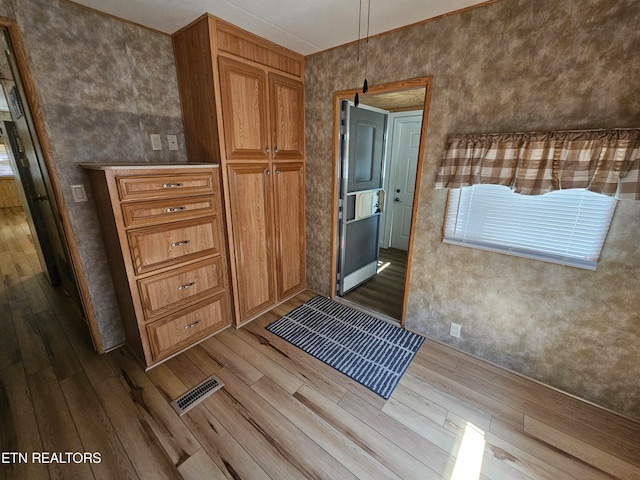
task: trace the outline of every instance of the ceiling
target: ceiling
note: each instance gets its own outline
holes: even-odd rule
[[[205,13],[210,13],[233,24],[303,55],[312,54],[357,40],[358,34],[360,3],[362,1],[360,37],[366,37],[368,6],[370,1],[369,34],[374,35],[479,4],[486,3],[487,0],[280,0],[73,0],[78,4],[169,34],[173,33]]]

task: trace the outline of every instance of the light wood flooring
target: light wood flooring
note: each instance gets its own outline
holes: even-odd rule
[[[19,211],[2,209],[0,215],[0,439],[2,452],[27,452],[29,463],[0,463],[0,480],[61,478],[78,479],[264,479],[285,480],[303,478],[350,479],[450,479],[460,466],[470,468],[481,463],[481,474],[461,473],[460,480],[546,479],[551,480],[640,479],[640,425],[427,339],[390,399],[386,402],[324,364],[264,330],[264,326],[314,294],[306,291],[239,330],[229,329],[145,373],[124,348],[99,356],[93,352],[86,327],[66,297],[48,285],[40,269]],[[226,385],[180,418],[167,403],[213,373]],[[101,463],[31,463],[32,452],[99,452]]]
[[[380,249],[378,265],[380,272],[370,280],[347,293],[343,298],[369,309],[383,314],[397,321],[401,321],[407,256],[407,252],[397,249],[390,248],[386,249]]]

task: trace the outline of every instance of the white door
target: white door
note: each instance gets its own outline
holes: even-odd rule
[[[397,249],[408,250],[411,220],[416,181],[416,177],[421,128],[421,116],[397,118],[394,130],[394,162],[393,183],[388,195],[392,212],[391,238],[390,246]]]

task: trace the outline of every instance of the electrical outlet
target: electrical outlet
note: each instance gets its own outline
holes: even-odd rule
[[[451,322],[450,327],[450,336],[457,337],[455,338],[460,338],[461,330],[461,325],[453,322]]]
[[[158,134],[150,134],[150,138],[153,151],[154,150],[162,150],[161,136]]]
[[[177,135],[167,135],[167,139],[168,147],[169,150],[176,151],[178,150],[178,146]]]

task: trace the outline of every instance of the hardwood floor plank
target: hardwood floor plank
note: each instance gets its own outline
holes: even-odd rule
[[[371,427],[418,460],[426,464],[437,473],[445,478],[450,478],[455,458],[447,452],[387,414],[369,404],[356,395],[348,391],[338,404],[352,415]]]
[[[184,461],[200,449],[199,443],[146,375],[127,349],[122,348],[109,354],[109,360],[118,378],[133,402],[140,415],[144,418],[146,427],[151,430],[175,465],[178,466]]]
[[[21,362],[22,358],[11,312],[8,303],[0,302],[0,370]]]
[[[30,275],[28,277],[23,279],[21,283],[24,289],[26,297],[29,303],[31,309],[34,314],[48,310],[50,307],[46,296],[41,288],[36,275]]]
[[[272,458],[265,463],[256,458],[254,449],[249,450],[261,467],[274,478],[338,478],[343,479],[356,478],[343,465],[333,459],[329,454],[297,427],[283,414],[226,369],[218,371],[218,375],[225,383],[224,388],[218,391],[221,395],[208,397],[204,402],[209,410],[214,412],[219,421],[237,438],[236,431],[239,423],[245,426],[244,431],[259,441]],[[281,476],[286,472],[270,471],[274,463],[280,464],[278,470],[282,468],[288,470],[288,475]],[[231,409],[236,420],[231,426],[227,424]],[[223,406],[226,417],[223,421],[221,409]],[[279,459],[276,463],[273,457]],[[290,454],[296,452],[295,456]]]
[[[299,352],[293,350],[300,350],[286,342],[282,342],[278,345],[271,342],[275,339],[282,340],[270,334],[257,324],[252,324],[235,332],[236,334],[245,341],[264,354],[280,364],[303,381],[324,393],[335,402],[339,401],[345,393],[347,389],[326,376],[319,369],[311,367],[306,363],[296,360],[296,356]],[[276,315],[271,315],[267,314],[270,318],[277,319]]]
[[[446,365],[456,368],[461,357],[450,347],[442,348],[442,345],[426,337],[425,336],[423,344],[416,354],[416,357],[427,357],[433,361],[437,361]]]
[[[444,369],[439,365],[431,365],[431,367],[427,367],[414,360],[408,367],[407,372],[414,374],[417,378],[422,378],[444,391],[456,396],[468,404],[473,405],[491,415],[512,423],[517,426],[522,426],[523,422],[523,413],[509,405],[508,399],[503,399],[507,402],[505,404],[483,394],[488,391],[485,385],[470,379],[466,379],[458,380],[458,373],[453,369]]]
[[[89,464],[96,479],[106,479],[122,478],[133,479],[140,478],[133,467],[86,375],[82,372],[66,378],[59,383],[61,387],[85,452],[96,452],[100,454],[100,462]]]
[[[289,478],[287,477],[270,477],[249,452],[248,445],[239,443],[235,438],[236,428],[232,425],[233,436],[227,429],[205,405],[198,405],[184,415],[184,420],[208,454],[217,467],[224,475],[218,478],[226,478],[230,480],[246,479],[257,480],[270,480],[274,478]]]
[[[164,450],[162,445],[149,424],[148,416],[142,413],[137,407],[131,395],[120,382],[118,378],[114,376],[95,386],[96,393],[120,440],[139,478],[178,479],[182,478],[172,460]]]
[[[286,352],[289,356],[299,362],[306,364],[313,369],[319,370],[332,381],[343,387],[345,391],[350,390],[355,392],[373,405],[381,408],[385,400],[357,382],[345,375],[332,368],[327,368],[323,362],[305,353],[305,352],[286,341],[266,330],[264,328],[266,322],[262,319],[258,319],[257,323],[251,325],[247,327],[253,331],[258,333],[268,339],[271,344],[276,346],[276,348]]]
[[[27,380],[42,441],[42,452],[83,452],[84,449],[54,371],[51,367],[29,376]],[[88,463],[65,463],[53,462],[48,464],[49,472],[52,478],[61,479],[95,478]]]
[[[200,368],[206,375],[210,376],[222,368],[221,364],[215,361],[211,356],[208,351],[198,344],[184,352],[184,355]]]
[[[439,425],[443,426],[447,416],[448,410],[440,405],[434,402],[420,394],[408,388],[401,384],[399,384],[394,391],[392,395],[395,401],[398,401],[404,404],[428,419]]]
[[[222,479],[226,475],[218,467],[204,449],[200,449],[193,455],[180,465],[179,470],[184,480],[201,480],[207,478],[215,478]]]
[[[40,333],[34,315],[30,309],[17,309],[12,311],[12,315],[18,343],[23,361],[24,368],[27,375],[31,375],[35,373],[51,366],[48,352]]]
[[[485,443],[482,473],[488,478],[515,478],[512,470],[518,471],[527,478],[543,480],[574,480],[572,477],[552,467],[503,440],[487,431],[483,431]],[[455,414],[449,413],[445,427],[452,430],[457,434],[464,431],[468,420]]]
[[[490,432],[500,439],[504,440],[507,444],[520,449],[537,458],[547,465],[567,474],[578,480],[612,480],[614,477],[561,450],[554,447],[538,439],[528,435],[508,424],[497,419],[493,419]],[[562,474],[557,477],[562,479]]]
[[[282,412],[290,421],[311,438],[333,457],[350,471],[358,478],[375,479],[385,480],[398,477],[386,467],[350,439],[343,435],[316,414],[290,395],[268,377],[264,377],[252,385],[252,389],[258,393],[275,408]]]
[[[169,367],[174,374],[188,387],[173,397],[175,398],[183,394],[187,390],[192,388],[205,380],[210,376],[200,369],[198,365],[185,355],[179,355],[166,361],[165,365]]]
[[[5,464],[0,464],[1,469],[6,478],[11,480],[36,479],[46,479],[50,477],[46,464],[32,462],[31,452],[41,452],[43,449],[35,414],[26,378],[21,364],[14,364],[0,371],[0,445],[2,452],[22,452],[27,454],[27,462],[16,461]]]
[[[590,464],[623,480],[630,480],[640,478],[640,468],[625,461],[621,461],[619,457],[613,455],[589,444],[580,439],[567,434],[553,427],[531,417],[525,415],[524,432],[568,453]]]
[[[256,349],[237,335],[233,330],[228,330],[220,333],[216,338],[230,349],[236,352],[248,361],[258,370],[273,380],[290,394],[294,393],[303,383],[301,379],[260,351]]]
[[[385,465],[397,475],[404,479],[439,479],[440,477],[436,472],[400,448],[384,436],[362,421],[331,401],[325,396],[305,384],[294,396],[297,400],[333,426],[344,435],[352,440],[380,462]]]
[[[447,410],[453,412],[468,419],[481,428],[487,430],[490,428],[492,417],[490,414],[478,407],[430,383],[423,378],[407,370],[400,381],[399,386],[410,390],[427,400],[429,400],[440,406],[446,406]]]
[[[49,359],[59,381],[81,371],[82,367],[56,317],[50,310],[42,310],[34,313],[36,323],[48,355]]]
[[[640,423],[635,429],[631,422],[624,422],[618,429],[615,417],[599,408],[585,403],[578,405],[570,405],[568,396],[560,394],[552,389],[525,379],[520,376],[505,371],[489,370],[468,361],[462,360],[459,369],[468,372],[478,379],[491,385],[493,389],[509,395],[515,405],[531,417],[553,420],[554,427],[570,435],[588,439],[593,447],[607,446],[610,453],[640,467],[640,441],[628,441],[640,437]]]
[[[209,354],[215,361],[224,366],[245,383],[249,385],[261,378],[263,374],[246,360],[224,344],[222,343],[214,336],[205,341],[200,344]]]

